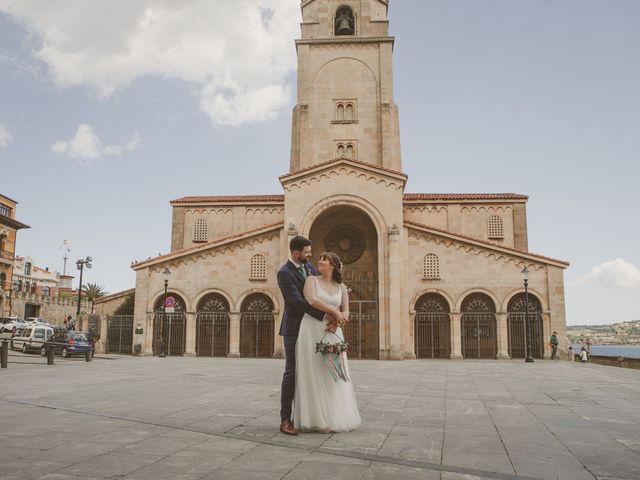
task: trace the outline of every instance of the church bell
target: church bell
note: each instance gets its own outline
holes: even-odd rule
[[[352,33],[352,30],[349,19],[345,17],[343,17],[343,18],[339,20],[338,29],[337,28],[337,33],[343,35],[347,35]]]

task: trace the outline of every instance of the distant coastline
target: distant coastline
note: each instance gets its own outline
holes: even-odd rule
[[[567,337],[570,344],[584,344],[589,343],[593,346],[635,346],[640,347],[640,319],[609,325],[589,325],[567,326]]]

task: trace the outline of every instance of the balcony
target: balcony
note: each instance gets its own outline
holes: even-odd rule
[[[0,262],[3,263],[10,265],[13,265],[14,259],[14,254],[15,253],[4,250],[0,250]]]

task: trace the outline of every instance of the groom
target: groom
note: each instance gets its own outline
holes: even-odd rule
[[[295,347],[302,318],[306,312],[319,321],[324,321],[325,317],[335,327],[340,320],[326,314],[310,305],[303,296],[303,289],[306,278],[310,275],[318,275],[315,269],[309,261],[311,254],[311,240],[301,236],[294,236],[290,242],[290,256],[288,261],[282,266],[277,275],[278,284],[284,299],[284,311],[279,334],[283,337],[285,354],[285,369],[282,382],[281,397],[281,417],[280,432],[289,435],[299,435],[291,420],[292,414],[292,407],[295,391],[295,370],[296,366]]]

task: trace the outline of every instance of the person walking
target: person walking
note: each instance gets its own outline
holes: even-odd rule
[[[559,334],[555,331],[554,330],[550,338],[549,344],[552,350],[551,357],[552,360],[555,360],[558,348],[559,342],[557,338],[557,334]]]
[[[568,350],[568,360],[570,361],[574,361],[574,355],[573,346],[571,345],[569,345]]]

